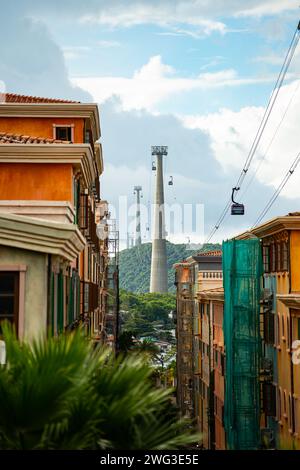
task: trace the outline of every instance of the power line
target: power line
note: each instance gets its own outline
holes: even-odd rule
[[[250,167],[252,161],[260,142],[261,138],[266,126],[285,78],[299,41],[300,22],[299,22],[290,44],[278,77],[270,97],[258,129],[245,162],[235,186],[236,191],[240,190],[241,187]],[[231,199],[229,199],[224,208],[216,223],[205,242],[208,243],[220,226],[226,216],[231,204]]]
[[[241,196],[242,200],[243,199],[258,172],[258,171],[266,157],[274,141],[283,122],[285,118],[293,100],[297,93],[300,86],[300,81],[299,79],[296,87],[295,87],[291,97],[281,118],[265,151],[249,181],[246,187]]]
[[[296,169],[300,161],[300,151],[297,155],[290,168],[275,191],[265,207],[257,219],[255,223],[252,228],[254,228],[260,223],[272,206],[285,186],[292,175]]]

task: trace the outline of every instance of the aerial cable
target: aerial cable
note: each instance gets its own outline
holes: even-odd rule
[[[274,141],[283,122],[285,118],[293,100],[297,93],[300,86],[300,81],[299,79],[297,85],[295,88],[282,117],[276,128],[270,141],[265,151],[249,181],[246,187],[241,196],[242,199],[247,192],[255,177],[256,176],[261,165],[265,160],[268,153]]]
[[[287,173],[285,175],[281,182],[273,194],[263,210],[257,219],[255,223],[252,228],[254,228],[260,223],[272,206],[287,183],[288,181],[295,171],[300,161],[300,152],[299,152],[296,157]]]
[[[254,156],[257,149],[266,126],[285,78],[299,41],[300,22],[299,22],[289,47],[282,66],[278,77],[270,97],[258,129],[242,170],[234,188],[236,191],[240,190],[242,184],[247,174]],[[226,216],[231,204],[231,199],[229,199],[225,206],[225,207],[216,223],[205,242],[208,243],[220,226]]]

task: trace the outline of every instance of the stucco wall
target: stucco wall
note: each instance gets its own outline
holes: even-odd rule
[[[294,292],[300,292],[300,272],[299,268],[300,262],[300,231],[292,231],[290,235],[290,259],[291,265],[290,269],[291,273],[291,290]]]
[[[73,202],[73,179],[72,181],[73,170],[71,164],[37,163],[0,163],[0,200],[37,200],[64,201]]]
[[[46,332],[47,326],[47,255],[45,254],[28,251],[15,248],[0,246],[0,265],[26,265],[27,269],[25,277],[25,300],[24,323],[24,339],[31,339],[35,336]]]
[[[40,116],[38,117],[2,117],[0,119],[0,131],[2,132],[33,136],[36,137],[53,138],[53,124],[62,126],[74,124],[74,143],[82,143],[84,140],[84,119],[80,118],[44,118]]]

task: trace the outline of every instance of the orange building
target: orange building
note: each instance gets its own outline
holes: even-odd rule
[[[91,104],[11,94],[0,94],[0,320],[7,318],[15,323],[19,337],[31,337],[50,328],[54,334],[82,323],[93,338],[105,338],[106,291],[108,262],[108,241],[102,229],[99,237],[99,225],[106,225],[107,207],[105,213],[100,197],[100,177],[103,171],[102,145],[97,143],[101,135],[97,104]]]
[[[207,415],[202,414],[202,421],[207,422],[208,433],[211,437],[210,442],[207,438],[203,443],[205,448],[213,448],[216,450],[226,450],[226,442],[224,426],[224,401],[225,385],[224,381],[225,365],[224,339],[223,328],[224,296],[223,287],[200,291],[198,295],[200,306],[200,310],[202,318],[206,317],[209,322],[210,333],[208,345],[212,352],[210,362],[210,380],[208,384],[211,389],[210,394],[210,399],[203,408],[207,410]],[[202,399],[205,403],[205,395],[203,394]]]
[[[191,256],[185,261],[174,265],[177,290],[177,305],[176,309],[177,315],[176,331],[177,341],[177,400],[182,414],[195,419],[196,425],[202,436],[200,445],[205,448],[214,448],[215,444],[214,429],[214,422],[219,416],[215,418],[214,403],[218,406],[217,398],[222,397],[222,390],[214,396],[214,374],[213,363],[214,359],[213,336],[213,312],[212,305],[206,296],[207,293],[213,292],[222,286],[222,271],[221,252],[217,250]],[[219,441],[221,447],[223,441]]]

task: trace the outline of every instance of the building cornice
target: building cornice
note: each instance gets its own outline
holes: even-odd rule
[[[67,223],[57,223],[39,220],[28,217],[11,214],[4,214],[0,213],[0,245],[60,256],[69,261],[73,261],[84,248],[86,241],[76,225]]]
[[[277,294],[276,296],[277,300],[281,301],[284,305],[290,308],[299,310],[300,308],[300,293],[292,293],[288,294]]]
[[[4,103],[0,103],[0,117],[39,117],[62,118],[79,118],[90,119],[94,140],[97,141],[101,136],[100,122],[98,105],[94,103]]]
[[[236,239],[244,239],[257,237],[262,238],[273,235],[284,230],[300,230],[300,216],[283,216],[281,217],[277,217],[270,220],[248,231],[238,235],[239,236],[233,237]]]
[[[91,147],[89,144],[16,144],[9,143],[11,144],[0,144],[0,163],[70,163],[76,168],[81,169],[85,182],[89,188],[96,178],[96,165]]]
[[[54,222],[61,223],[74,223],[75,217],[75,210],[73,205],[69,201],[35,200],[0,200],[0,213],[21,215],[22,216]]]
[[[103,157],[102,148],[102,144],[98,142],[94,144],[95,152],[95,157],[98,170],[99,174],[99,176],[103,173],[104,169]]]
[[[197,293],[197,297],[198,299],[209,300],[214,300],[222,302],[224,302],[224,291],[220,289],[215,290],[213,289],[209,290],[204,290]]]

